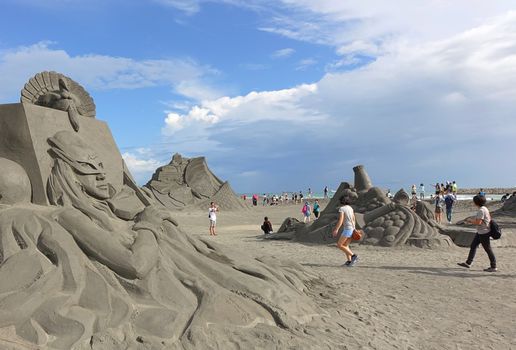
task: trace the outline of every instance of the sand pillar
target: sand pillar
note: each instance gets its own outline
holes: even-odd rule
[[[372,186],[373,188],[372,183],[366,171],[365,170],[363,165],[358,165],[353,168],[355,175],[354,182],[354,186],[357,192],[368,191]]]

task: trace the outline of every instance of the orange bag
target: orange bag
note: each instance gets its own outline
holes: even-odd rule
[[[363,236],[363,231],[361,230],[355,229],[352,234],[352,240],[356,240],[356,241],[360,240]]]

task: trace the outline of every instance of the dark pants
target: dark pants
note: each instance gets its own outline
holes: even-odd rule
[[[477,233],[471,245],[470,251],[466,263],[471,265],[474,259],[478,247],[481,243],[489,258],[491,267],[496,269],[496,259],[491,247],[490,242],[490,234],[479,234]]]
[[[317,218],[319,217],[319,211],[314,211],[314,215],[316,219]]]

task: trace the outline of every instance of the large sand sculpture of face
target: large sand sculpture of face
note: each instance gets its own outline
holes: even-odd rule
[[[72,170],[79,184],[85,193],[92,197],[100,200],[104,200],[110,198],[112,193],[110,185],[107,182],[103,162],[95,151],[75,133],[68,131],[61,131],[49,139],[49,142],[52,147],[51,149],[57,157],[68,165]]]

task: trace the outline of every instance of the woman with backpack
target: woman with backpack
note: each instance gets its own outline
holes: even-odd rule
[[[340,202],[342,205],[339,209],[339,218],[337,223],[332,233],[333,237],[337,237],[338,234],[341,227],[343,227],[343,229],[337,243],[337,247],[344,252],[347,258],[346,263],[342,266],[351,267],[358,261],[358,256],[352,252],[349,246],[352,240],[353,231],[355,230],[356,222],[355,215],[353,209],[350,205],[349,199],[344,196],[340,197]]]
[[[303,222],[308,223],[306,222],[310,223],[311,212],[311,208],[309,203],[306,201],[301,211],[303,215]]]
[[[487,272],[497,272],[496,262],[496,258],[492,250],[490,243],[491,229],[490,230],[491,217],[489,210],[485,207],[486,199],[484,196],[476,195],[473,199],[474,203],[479,209],[475,217],[467,218],[465,221],[477,226],[477,233],[471,244],[470,251],[466,262],[457,263],[458,265],[466,268],[470,268],[475,256],[477,248],[481,243],[488,256],[490,261],[490,267],[483,270]]]

